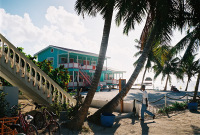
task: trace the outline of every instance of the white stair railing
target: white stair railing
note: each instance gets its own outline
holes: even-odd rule
[[[63,104],[64,102],[70,104],[70,105],[74,105],[76,104],[76,100],[74,99],[56,83],[47,75],[30,60],[13,45],[1,34],[0,35],[0,58],[5,60],[0,60],[2,66],[4,63],[9,64],[10,64],[10,68],[14,70],[17,74],[15,75],[19,75],[27,82],[23,82],[24,85],[28,82],[32,85],[32,89],[31,90],[40,95],[40,97],[47,101],[51,104],[53,102],[60,102]],[[30,95],[26,95],[30,97],[32,96]]]

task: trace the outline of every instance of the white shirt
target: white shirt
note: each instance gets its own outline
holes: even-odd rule
[[[148,94],[145,89],[142,94],[143,100],[143,102],[141,103],[146,104],[146,97],[148,100]]]

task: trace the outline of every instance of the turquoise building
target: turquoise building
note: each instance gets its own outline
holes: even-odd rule
[[[96,67],[98,60],[98,54],[76,50],[61,47],[50,45],[49,46],[36,53],[34,56],[38,56],[37,57],[40,62],[46,59],[52,61],[52,64],[55,69],[61,65],[65,65],[63,66],[68,69],[70,76],[70,81],[68,85],[68,89],[75,89],[77,86],[77,82],[80,87],[82,87],[89,88],[93,79],[96,68]],[[113,70],[107,67],[107,59],[110,57],[105,57],[106,62],[106,66],[104,67],[103,68],[99,84],[100,85],[104,86],[102,87],[107,87],[108,85],[117,86],[120,78],[123,79],[123,75],[124,71],[119,71]]]

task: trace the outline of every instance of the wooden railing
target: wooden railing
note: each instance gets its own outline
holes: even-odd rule
[[[46,101],[47,99],[49,103],[56,102],[67,103],[71,105],[75,105],[76,104],[76,100],[74,99],[56,83],[39,68],[30,60],[13,45],[3,36],[0,33],[0,57],[1,57],[5,59],[5,63],[9,63],[12,65],[10,66],[16,73],[20,73],[20,76],[25,79],[26,82],[23,83],[29,82],[33,82],[31,87],[35,87],[44,94],[41,98],[45,98]],[[34,91],[35,89],[33,88],[32,90]],[[50,98],[51,100],[48,99]]]

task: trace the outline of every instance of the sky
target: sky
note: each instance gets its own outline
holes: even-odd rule
[[[53,45],[67,48],[91,52],[94,53],[99,53],[103,30],[103,26],[104,22],[101,15],[97,15],[96,17],[91,17],[87,16],[83,17],[78,15],[74,9],[75,4],[76,0],[0,0],[0,33],[6,37],[14,46],[19,47],[23,47],[25,53],[33,55],[49,45]],[[106,55],[110,58],[107,63],[108,67],[121,71],[127,71],[124,75],[124,79],[129,79],[134,69],[133,63],[135,62],[137,58],[133,57],[138,50],[133,46],[136,45],[135,40],[140,38],[140,35],[144,25],[144,21],[140,25],[136,24],[135,29],[130,32],[128,36],[123,34],[123,25],[117,27],[115,23],[115,17],[113,16],[112,24],[110,34],[107,51]],[[176,30],[171,44],[173,45],[177,43],[184,35]],[[153,77],[153,73],[147,73],[147,76]],[[138,78],[141,79],[143,73],[141,73]]]

